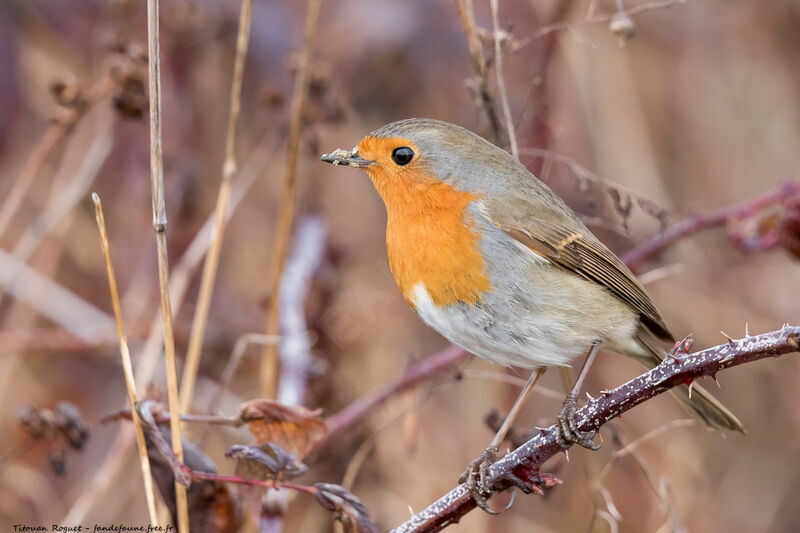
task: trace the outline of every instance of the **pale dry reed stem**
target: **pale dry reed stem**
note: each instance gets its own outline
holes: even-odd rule
[[[83,491],[67,512],[61,523],[63,525],[73,524],[82,522],[89,511],[105,493],[109,485],[121,468],[128,448],[133,443],[133,435],[125,425],[118,432],[102,463]],[[213,225],[213,216],[208,218],[178,262],[170,280],[170,297],[177,311],[184,299],[192,274],[196,271],[210,244],[209,238]],[[226,215],[229,218],[268,163],[272,151],[266,135],[250,156],[232,190],[230,205]],[[156,317],[153,321],[146,341],[138,356],[135,374],[140,378],[140,388],[149,384],[154,375],[161,350],[161,330],[160,317]],[[113,330],[113,320],[108,316],[109,326],[104,329]],[[0,249],[0,266],[2,266],[3,253]],[[51,294],[53,290],[42,291]]]
[[[291,102],[289,130],[287,143],[284,178],[279,208],[278,221],[272,253],[268,290],[271,297],[267,312],[265,334],[270,335],[278,334],[279,316],[279,286],[287,254],[294,209],[296,175],[303,109],[307,91],[310,66],[317,31],[316,30],[321,0],[309,0],[305,22],[305,43],[301,53]],[[261,366],[261,389],[263,397],[270,398],[274,396],[277,371],[277,348],[273,345],[267,345],[264,350]]]
[[[169,291],[169,272],[166,237],[167,222],[163,178],[163,156],[161,126],[161,91],[160,68],[159,23],[159,0],[148,0],[147,4],[150,114],[150,149],[153,221],[156,236],[159,285],[163,331],[169,409],[171,416],[170,426],[173,450],[178,459],[183,461],[177,375],[176,368],[173,323]],[[175,489],[178,529],[179,533],[189,533],[189,525],[186,487],[175,481]]]
[[[211,245],[204,263],[196,307],[191,329],[184,370],[181,381],[180,398],[181,411],[186,411],[190,408],[203,345],[203,341],[209,313],[210,303],[219,262],[226,219],[225,215],[230,197],[231,183],[238,170],[235,149],[236,128],[240,114],[243,77],[251,23],[251,10],[252,0],[242,0],[231,91],[229,119],[227,127],[226,152],[222,170],[222,178],[218,194],[214,215],[214,228],[211,238]]]
[[[95,213],[105,265],[111,300],[116,324],[120,347],[120,352],[133,424],[135,429],[136,439],[140,462],[144,483],[147,506],[151,525],[158,526],[155,495],[153,489],[153,483],[146,443],[140,420],[135,405],[137,400],[135,383],[130,354],[122,318],[118,290],[110,254],[110,250],[100,197],[94,192],[92,198],[95,208]]]
[[[519,152],[513,120],[511,114],[502,67],[502,57],[501,36],[499,24],[499,11],[498,0],[490,0],[493,23],[493,37],[495,53],[495,68],[498,90],[500,95],[501,105],[503,111],[511,153],[515,159],[519,160]]]
[[[455,0],[455,4],[458,11],[463,30],[466,38],[475,77],[476,89],[482,105],[487,115],[493,134],[493,141],[499,145],[503,145],[502,127],[498,118],[493,95],[489,89],[488,70],[485,57],[474,19],[472,0]]]

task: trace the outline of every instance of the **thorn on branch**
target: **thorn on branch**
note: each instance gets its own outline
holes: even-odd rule
[[[660,365],[590,401],[576,412],[576,426],[579,431],[596,430],[628,410],[657,396],[681,384],[691,385],[697,377],[709,376],[714,377],[718,371],[734,366],[769,357],[796,352],[800,344],[800,327],[795,326],[750,337],[744,342],[735,342],[698,351],[681,359],[681,365]],[[493,487],[492,494],[511,487],[510,474],[535,473],[544,462],[555,456],[561,451],[568,452],[558,441],[555,426],[551,426],[493,464],[487,471],[486,486]],[[477,504],[466,485],[460,485],[392,531],[396,533],[420,533],[424,531],[438,531],[450,524],[457,522],[462,516],[475,508]]]

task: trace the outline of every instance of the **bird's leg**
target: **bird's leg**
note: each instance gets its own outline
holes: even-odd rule
[[[566,397],[562,405],[561,411],[556,418],[556,430],[559,444],[564,448],[568,448],[572,443],[576,443],[590,450],[597,450],[601,446],[594,444],[593,439],[596,433],[595,431],[585,432],[579,431],[576,426],[575,415],[577,404],[577,399],[589,369],[593,362],[599,348],[599,342],[594,342],[591,347],[584,362],[578,377],[571,391]]]
[[[533,371],[516,400],[512,408],[505,418],[503,423],[481,456],[471,462],[469,468],[459,476],[459,483],[467,483],[473,496],[481,509],[491,514],[498,514],[489,508],[486,497],[489,493],[490,487],[486,487],[486,477],[490,466],[497,461],[499,448],[512,425],[528,399],[535,385],[544,373],[547,367],[539,367]],[[530,487],[519,478],[510,480],[526,492],[531,491]]]

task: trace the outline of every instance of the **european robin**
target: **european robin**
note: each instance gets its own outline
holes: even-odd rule
[[[386,244],[391,271],[405,300],[427,325],[469,352],[499,364],[534,369],[524,393],[512,412],[518,411],[533,384],[547,366],[566,366],[576,357],[588,352],[587,361],[559,416],[560,439],[594,448],[592,437],[574,430],[575,395],[599,346],[627,355],[650,367],[659,364],[667,354],[663,343],[675,341],[644,288],[622,261],[595,237],[569,207],[549,188],[507,152],[462,127],[430,119],[408,119],[386,125],[364,137],[353,150],[337,150],[321,157],[323,161],[365,169],[387,210]],[[744,431],[738,419],[704,389],[694,386],[692,395],[679,395],[703,421],[712,427]],[[506,433],[501,429],[480,463],[483,472]],[[510,414],[503,428],[508,429]]]

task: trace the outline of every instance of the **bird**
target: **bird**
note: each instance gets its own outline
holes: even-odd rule
[[[390,270],[405,300],[422,321],[458,347],[497,364],[531,370],[530,378],[489,447],[463,475],[484,510],[488,487],[482,486],[487,466],[496,459],[498,447],[536,382],[547,367],[566,366],[585,353],[584,365],[556,420],[559,440],[565,447],[573,443],[595,450],[594,433],[580,433],[573,423],[578,391],[600,347],[628,356],[651,368],[657,365],[669,354],[664,345],[676,341],[645,289],[623,262],[599,240],[557,194],[506,151],[461,126],[428,118],[410,118],[388,124],[364,136],[352,150],[337,149],[321,157],[323,162],[364,169],[387,210],[386,246]],[[692,394],[679,396],[705,423],[714,428],[743,432],[742,422],[708,392],[695,385]]]

